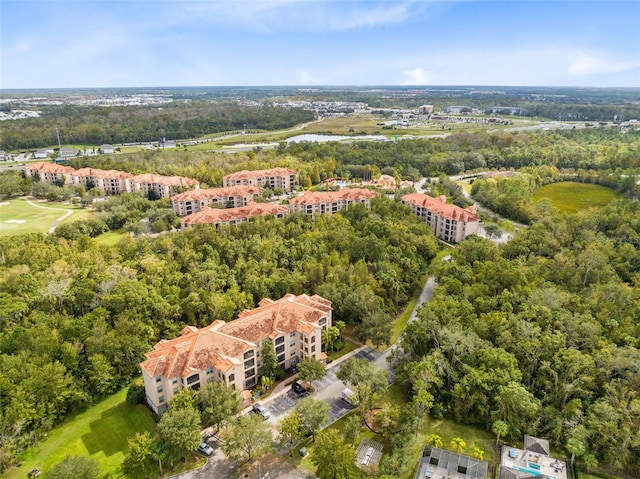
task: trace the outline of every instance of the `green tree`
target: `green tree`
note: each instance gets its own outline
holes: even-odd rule
[[[492,425],[492,431],[496,437],[496,450],[499,450],[499,442],[501,437],[505,437],[509,432],[509,425],[505,421],[499,420],[495,420]]]
[[[315,438],[316,433],[321,427],[325,423],[329,420],[329,405],[324,401],[314,399],[310,397],[305,397],[296,404],[294,410],[299,416],[303,427]]]
[[[186,458],[187,454],[196,448],[202,440],[200,416],[197,410],[194,407],[190,408],[186,407],[177,409],[170,409],[162,415],[157,427],[158,439],[165,456],[172,465],[177,458]]]
[[[217,434],[222,424],[241,410],[241,402],[240,393],[232,387],[227,386],[225,383],[218,381],[212,381],[199,391],[199,395],[202,423],[206,426],[212,426],[214,429],[214,434]]]
[[[465,448],[466,448],[466,444],[464,440],[463,439],[458,437],[455,437],[451,440],[450,445],[451,449],[460,454],[462,454]]]
[[[577,438],[572,437],[568,439],[566,446],[567,451],[572,455],[570,460],[572,471],[575,465],[575,457],[581,457],[585,454],[586,450],[585,444]]]
[[[237,421],[231,422],[225,431],[224,438],[222,445],[222,450],[230,459],[238,461],[242,460],[249,461],[258,455],[268,450],[272,445],[273,441],[271,427],[269,423],[265,421],[257,414],[249,414],[240,416]]]
[[[344,442],[338,431],[334,429],[328,429],[319,433],[316,442],[311,459],[312,463],[317,467],[316,473],[319,479],[356,479],[360,477],[360,473],[355,463],[356,460],[355,451],[346,444]]]
[[[48,479],[67,479],[71,478],[78,479],[99,479],[101,476],[101,472],[99,464],[94,460],[89,458],[78,456],[73,456],[67,455],[64,460],[55,465],[46,473],[45,478]]]
[[[388,385],[388,372],[366,360],[352,357],[345,361],[341,364],[336,375],[340,380],[353,386],[357,401],[360,406],[363,416],[369,411],[375,399]]]
[[[322,331],[322,335],[321,339],[323,344],[325,345],[326,351],[332,351],[334,342],[337,340],[340,335],[340,332],[338,328],[334,326],[329,328]]]
[[[284,447],[294,444],[304,437],[305,428],[302,423],[300,416],[296,411],[293,411],[282,418],[278,425],[278,441],[281,446]]]
[[[128,439],[128,449],[125,455],[122,468],[126,474],[133,477],[145,477],[155,461],[154,448],[154,440],[148,431],[141,433],[137,433],[132,437]]]
[[[312,381],[317,381],[321,380],[325,377],[326,373],[326,369],[322,363],[316,359],[312,357],[306,357],[297,365],[299,373],[298,377],[301,381],[309,383]]]
[[[178,391],[178,393],[173,396],[169,404],[169,408],[173,410],[183,410],[181,409],[195,410],[198,399],[198,393],[191,388],[183,388]]]
[[[481,449],[477,447],[474,447],[472,455],[475,458],[479,460],[483,460],[484,456],[484,451]]]
[[[264,341],[262,348],[262,360],[263,364],[261,372],[262,375],[273,379],[276,377],[280,369],[278,365],[277,357],[273,343],[270,339]]]
[[[393,321],[381,310],[377,310],[366,315],[356,329],[356,334],[359,340],[363,341],[370,340],[377,349],[381,345],[388,344],[391,338],[393,329]]]
[[[342,429],[342,433],[346,442],[347,442],[352,448],[362,428],[362,421],[361,417],[355,414],[351,414],[345,421]]]

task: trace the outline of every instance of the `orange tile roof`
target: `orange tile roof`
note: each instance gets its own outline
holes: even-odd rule
[[[74,168],[57,164],[57,163],[42,162],[38,162],[26,166],[25,169],[36,171],[43,173],[67,174],[71,174],[75,171]]]
[[[288,176],[298,174],[296,170],[286,168],[276,167],[277,168],[262,170],[244,170],[240,171],[224,176],[224,180],[239,180],[255,178],[277,176]]]
[[[377,192],[365,189],[360,189],[356,188],[350,189],[346,188],[333,192],[307,192],[302,196],[293,197],[289,202],[290,204],[307,205],[330,203],[338,201],[356,201],[373,198],[379,194]]]
[[[270,215],[289,214],[289,208],[285,205],[281,205],[251,202],[245,206],[225,209],[218,209],[206,207],[201,211],[181,218],[180,220],[183,225],[192,225],[202,223],[207,224],[228,222],[240,219]]]
[[[160,184],[166,186],[194,186],[200,183],[198,181],[193,179],[179,176],[165,176],[148,173],[133,176],[133,181],[139,183],[145,183]]]
[[[117,170],[105,170],[90,168],[81,168],[72,173],[72,176],[81,177],[91,177],[103,179],[129,179],[134,178],[132,174],[124,172]]]
[[[240,355],[249,349],[256,347],[257,343],[268,338],[274,339],[278,336],[295,331],[307,333],[313,332],[316,327],[314,323],[331,311],[331,302],[317,295],[312,296],[288,294],[276,301],[263,299],[257,309],[242,312],[236,320],[226,323],[219,320],[202,329],[191,326],[184,327],[179,337],[169,340],[159,341],[151,352],[146,353],[146,360],[140,363],[141,368],[152,378],[161,375],[167,378],[180,377],[184,378],[213,366],[220,371],[226,371],[235,364],[241,364]]]
[[[478,216],[475,212],[475,207],[471,207],[464,209],[456,205],[446,203],[446,196],[441,196],[436,198],[423,194],[416,193],[406,195],[402,197],[402,201],[428,210],[441,217],[457,221],[469,222],[478,221]]]
[[[265,190],[260,187],[249,185],[237,185],[228,187],[209,189],[205,189],[189,190],[171,197],[171,201],[189,201],[232,196],[255,195],[262,194]]]

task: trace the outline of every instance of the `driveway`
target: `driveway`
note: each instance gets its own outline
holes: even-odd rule
[[[208,459],[207,463],[202,467],[198,469],[182,473],[171,477],[171,479],[229,479],[238,464],[228,459],[221,450],[219,443],[215,438],[210,438],[207,442],[211,445],[214,450],[213,454]]]

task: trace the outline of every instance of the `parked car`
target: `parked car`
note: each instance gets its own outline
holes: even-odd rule
[[[348,404],[353,407],[357,407],[358,403],[355,393],[351,390],[347,388],[346,388],[342,390],[341,396],[342,400],[346,402]]]
[[[270,414],[268,410],[265,407],[258,403],[254,404],[252,409],[254,413],[259,414],[266,420],[266,419],[270,418]]]
[[[197,451],[202,454],[206,456],[210,456],[214,452],[212,447],[208,444],[205,441],[198,446]]]
[[[310,393],[301,384],[296,381],[292,383],[291,388],[298,396],[302,397],[307,395]]]

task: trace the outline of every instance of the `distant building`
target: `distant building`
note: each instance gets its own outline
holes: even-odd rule
[[[188,189],[199,189],[199,182],[193,179],[179,176],[166,176],[147,173],[135,176],[131,180],[134,191],[141,191],[147,198],[152,191],[157,198],[170,197],[178,193]]]
[[[239,185],[225,188],[203,189],[190,190],[171,197],[172,207],[175,213],[179,216],[184,216],[199,212],[209,205],[214,205],[224,207],[234,207],[245,206],[254,200],[255,196],[262,195],[264,189],[260,187]]]
[[[60,158],[69,158],[74,157],[78,155],[78,151],[76,149],[70,148],[60,148],[58,153]]]
[[[364,189],[352,189],[346,188],[333,192],[306,192],[304,195],[291,198],[289,202],[289,206],[293,212],[299,212],[307,214],[331,214],[346,209],[352,205],[357,204],[364,204],[368,209],[370,206],[370,199],[378,195],[375,191]]]
[[[502,106],[496,106],[491,108],[490,113],[492,114],[513,115],[517,115],[522,116],[526,114],[526,110],[520,107]]]
[[[437,448],[425,447],[418,468],[416,479],[439,479],[443,478],[448,479],[488,479],[488,462],[454,452]]]
[[[113,146],[108,144],[104,144],[99,147],[99,152],[102,154],[114,154],[115,152],[115,150]]]
[[[423,115],[429,115],[433,113],[433,105],[423,105],[418,108],[418,114]]]
[[[226,187],[239,185],[252,186],[258,186],[272,189],[281,188],[287,192],[293,190],[297,181],[298,172],[294,170],[285,168],[274,168],[267,170],[257,170],[251,171],[245,170],[230,174],[223,177],[223,186]]]
[[[33,155],[33,158],[36,159],[44,159],[48,158],[50,154],[49,150],[45,149],[40,149],[36,151],[35,151]]]
[[[441,196],[436,198],[423,194],[416,193],[403,196],[402,199],[403,204],[410,205],[414,214],[423,219],[433,230],[436,237],[448,242],[460,242],[470,235],[477,234],[479,226],[479,219],[474,206],[464,209],[454,205],[446,203],[446,196]]]
[[[62,182],[65,184],[71,184],[72,180],[71,176],[75,170],[71,167],[61,165],[54,163],[42,162],[30,164],[25,166],[25,176],[33,178],[38,177],[40,181],[52,184],[56,184]]]
[[[568,479],[565,461],[550,457],[549,441],[526,435],[524,437],[524,450],[504,445],[501,451],[498,479]]]
[[[249,221],[252,218],[267,216],[273,216],[277,218],[282,218],[289,214],[289,208],[285,205],[281,205],[251,202],[248,205],[234,208],[220,209],[205,207],[199,212],[181,218],[182,229],[199,224],[211,224],[220,225],[237,224]]]
[[[128,173],[116,170],[103,170],[91,168],[82,168],[74,171],[71,175],[73,185],[89,188],[98,188],[102,189],[105,195],[118,195],[127,192],[132,192],[134,188],[132,184],[133,175]]]
[[[261,351],[267,338],[273,342],[279,366],[283,369],[289,369],[308,356],[323,361],[327,357],[322,351],[322,331],[330,327],[332,323],[332,311],[331,302],[320,296],[286,294],[280,300],[262,299],[256,309],[242,311],[236,320],[228,322],[217,320],[208,326],[201,329],[191,326],[185,327],[177,338],[159,341],[150,352],[145,355],[147,359],[140,364],[142,371],[147,403],[158,414],[164,411],[172,397],[185,387],[198,390],[213,381],[219,381],[238,390],[247,390],[256,386],[262,366]]]

